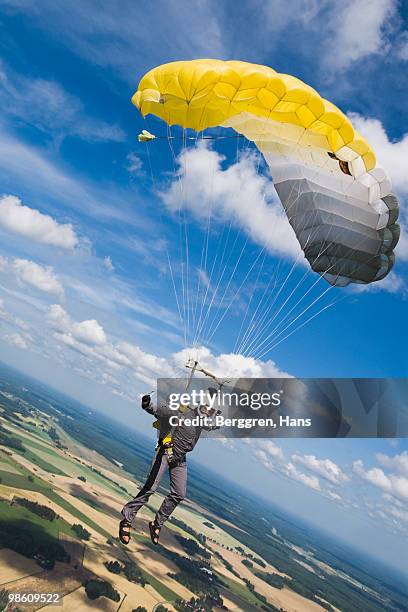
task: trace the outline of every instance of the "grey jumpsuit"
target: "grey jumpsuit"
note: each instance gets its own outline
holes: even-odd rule
[[[163,446],[159,445],[157,449],[145,484],[135,497],[122,508],[122,516],[134,527],[137,513],[148,501],[150,497],[158,488],[166,469],[169,468],[170,486],[170,491],[163,501],[155,517],[156,524],[161,527],[178,505],[185,498],[187,482],[187,465],[185,452],[177,445],[177,436],[173,436],[175,462],[169,466]],[[144,409],[159,420],[159,441],[168,434],[171,429],[169,422],[170,416],[174,416],[175,412],[166,406],[155,407],[151,403]],[[185,441],[187,437],[188,450],[192,450],[201,433],[195,429],[183,437]]]

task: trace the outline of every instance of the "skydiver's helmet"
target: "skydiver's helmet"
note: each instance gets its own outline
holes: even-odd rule
[[[206,417],[212,417],[219,413],[219,411],[206,405],[200,404],[197,408],[197,412],[199,416]]]
[[[205,404],[200,404],[200,406],[197,406],[197,414],[201,417],[206,417],[211,419],[216,416],[220,414],[221,414],[221,410],[218,410],[218,408],[210,408],[210,406],[206,406]]]

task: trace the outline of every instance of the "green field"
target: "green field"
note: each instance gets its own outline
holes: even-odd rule
[[[32,475],[29,471],[19,466],[20,473],[17,474],[4,471],[0,471],[0,476],[2,480],[2,485],[16,488],[41,492],[46,497],[60,506],[71,514],[82,523],[90,527],[107,539],[112,536],[110,534],[91,519],[59,495],[45,482],[37,476],[33,476],[33,482],[27,479]]]
[[[81,476],[85,477],[88,482],[95,485],[101,486],[122,497],[125,493],[117,486],[107,478],[99,474],[71,458],[62,456],[56,452],[51,444],[43,443],[33,440],[31,435],[21,435],[16,428],[12,428],[12,435],[20,440],[26,449],[25,453],[12,449],[16,452],[38,467],[48,472],[56,475],[76,477]]]
[[[12,487],[25,490],[31,490],[35,491],[39,490],[38,485],[34,482],[29,481],[26,475],[19,473],[13,473],[5,471],[0,470],[1,484],[5,486]]]
[[[234,594],[243,599],[252,605],[261,608],[261,602],[246,586],[239,583],[223,575],[217,573],[220,579],[230,592]]]
[[[24,440],[24,444],[26,451],[22,452],[16,449],[15,452],[24,457],[34,465],[40,468],[49,473],[57,475],[68,476],[68,475],[57,467],[50,463],[46,461],[38,454],[30,450],[30,445]]]
[[[73,536],[75,535],[70,526],[64,519],[58,518],[53,521],[49,521],[44,519],[27,509],[13,502],[13,505],[0,501],[0,521],[5,522],[14,523],[19,521],[23,522],[26,529],[29,526],[35,536],[35,529],[40,527],[50,536],[56,539],[59,537],[59,533],[63,533],[67,535]]]
[[[144,578],[163,598],[167,602],[174,602],[181,597],[178,595],[152,575],[142,570],[141,571]]]

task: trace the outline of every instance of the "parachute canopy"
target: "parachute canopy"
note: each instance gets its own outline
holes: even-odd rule
[[[269,165],[275,187],[293,229],[311,267],[333,285],[345,285],[350,282],[367,283],[383,279],[391,269],[395,259],[393,251],[399,239],[398,201],[391,193],[391,184],[387,174],[376,162],[375,153],[365,139],[355,131],[350,120],[334,105],[320,96],[314,89],[293,76],[279,73],[268,67],[245,62],[203,59],[164,64],[148,72],[142,79],[132,101],[143,115],[153,114],[169,124],[200,131],[217,126],[233,129],[255,143]]]

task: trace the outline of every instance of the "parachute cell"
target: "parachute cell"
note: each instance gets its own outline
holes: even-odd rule
[[[369,144],[354,129],[349,119],[334,105],[320,96],[314,89],[293,76],[278,73],[269,67],[236,61],[206,60],[193,60],[165,64],[150,71],[143,78],[132,100],[143,115],[152,114],[162,119],[169,125],[178,125],[198,131],[217,126],[233,129],[255,143],[269,165],[276,190],[303,251],[311,267],[332,284],[342,286],[350,282],[367,283],[383,279],[391,269],[395,260],[393,251],[399,239],[398,202],[391,192],[391,184],[385,171],[376,162],[376,156]]]

